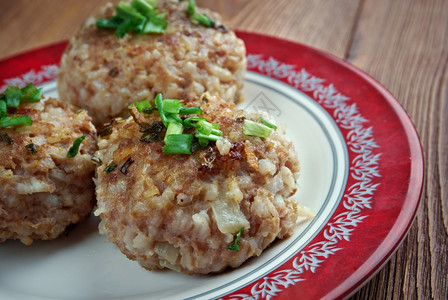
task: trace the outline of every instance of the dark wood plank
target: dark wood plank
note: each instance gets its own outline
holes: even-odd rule
[[[448,144],[447,133],[448,97],[447,93],[448,79],[448,2],[443,0],[435,1],[424,1],[405,0],[401,1],[375,0],[366,0],[363,5],[351,48],[347,59],[377,79],[393,93],[408,112],[420,134],[426,159],[426,186],[416,220],[407,238],[392,259],[378,275],[355,295],[352,299],[409,299],[422,298],[446,299],[448,292],[448,274],[447,249],[448,241],[447,176],[447,158]]]

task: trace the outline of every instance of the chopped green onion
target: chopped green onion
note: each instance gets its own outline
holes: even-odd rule
[[[129,157],[120,169],[120,171],[122,174],[126,174],[127,172],[127,170],[131,164],[133,164],[135,160],[131,157]]]
[[[187,15],[191,17],[191,19],[196,21],[200,24],[205,26],[206,27],[213,27],[213,29],[216,25],[216,23],[212,20],[205,14],[200,14],[196,12],[196,5],[195,0],[189,0],[189,2],[187,8]]]
[[[152,107],[146,108],[146,107],[142,109],[142,112],[146,114],[152,114],[153,111],[158,109],[156,107]]]
[[[196,13],[196,5],[195,0],[189,0],[188,6],[187,9],[187,15],[192,16]]]
[[[79,148],[81,143],[86,137],[85,134],[74,141],[72,146],[69,149],[67,153],[67,157],[70,158],[71,158],[75,157],[78,153]]]
[[[167,130],[165,135],[165,139],[164,139],[166,142],[167,137],[172,134],[182,134],[183,132],[184,127],[183,126],[181,123],[173,122],[172,122],[168,124]]]
[[[227,247],[227,249],[235,251],[239,251],[239,245],[242,234],[243,233],[245,228],[243,226],[242,229],[241,227],[237,233],[236,233],[234,242]]]
[[[150,102],[150,101],[146,99],[146,100],[139,101],[135,101],[127,107],[130,109],[131,109],[134,104],[139,112],[142,112],[144,108],[149,108],[153,109],[153,107]]]
[[[213,127],[211,134],[213,135],[222,136],[222,131],[218,130],[214,128]],[[214,123],[213,125],[215,125]]]
[[[28,144],[24,147],[32,154],[38,153],[37,152],[37,148],[35,144],[33,143],[29,143],[31,144]]]
[[[197,123],[202,120],[207,121],[205,118],[197,117],[188,117],[190,118],[186,118],[183,123],[186,128],[198,127],[198,125]]]
[[[146,2],[153,7],[156,7],[157,3],[157,0],[145,0],[145,2]]]
[[[123,38],[125,34],[126,34],[133,28],[135,24],[133,20],[131,19],[125,19],[117,28],[115,32],[116,36],[119,38]]]
[[[7,116],[7,105],[5,101],[1,100],[0,101],[0,119],[1,119]]]
[[[275,131],[277,128],[277,126],[269,122],[269,121],[262,117],[259,117],[258,121],[260,121],[265,125],[270,128],[274,129]]]
[[[43,88],[39,88],[39,89],[34,86],[34,84],[30,83],[23,88],[21,90],[22,93],[21,102],[27,101],[32,102],[36,102],[40,100],[42,96],[42,92]]]
[[[23,116],[15,117],[4,117],[0,119],[0,128],[10,127],[14,126],[25,125],[31,125],[33,122],[29,116],[27,115]]]
[[[115,29],[115,33],[119,38],[123,38],[128,33],[132,31],[137,34],[148,33],[164,33],[168,23],[164,18],[166,17],[166,13],[161,13],[154,7],[158,4],[156,0],[134,0],[129,4],[122,1],[115,7],[115,15],[108,19],[97,19],[96,24],[97,28],[104,29]]]
[[[110,173],[114,170],[115,170],[118,165],[114,163],[112,163],[108,165],[104,170],[105,173]]]
[[[102,161],[99,157],[93,156],[91,157],[91,161],[98,165],[102,165]]]
[[[163,108],[165,112],[170,113],[175,113],[175,114],[179,113],[179,110],[185,105],[176,99],[164,99],[163,102]]]
[[[205,26],[206,27],[213,27],[213,29],[216,25],[216,23],[207,16],[209,15],[203,14],[196,14],[191,18],[196,21],[200,24]]]
[[[154,8],[153,6],[144,0],[133,0],[130,5],[143,15],[146,16],[152,12]]]
[[[14,117],[16,116],[8,117],[7,112],[8,108],[18,108],[21,102],[35,102],[40,100],[42,95],[42,88],[38,89],[31,82],[22,89],[17,86],[9,86],[6,88],[4,93],[0,94],[0,128],[22,125],[31,125],[33,122],[30,117],[26,115],[22,116]]]
[[[144,133],[140,139],[140,141],[145,142],[152,142],[159,139],[159,133],[162,132],[164,126],[163,126],[162,122],[156,121],[149,126],[143,130],[139,130],[143,132],[145,132]]]
[[[165,15],[156,15],[158,16],[151,17],[144,26],[142,32],[140,33],[164,33],[167,27],[168,23],[167,21],[163,19]]]
[[[115,11],[118,17],[119,17],[125,20],[129,19],[129,20],[133,19],[138,20],[144,19],[145,18],[143,14],[142,14],[130,4],[126,3],[127,2],[120,1],[117,7],[115,7]]]
[[[166,128],[168,124],[167,119],[164,113],[164,109],[162,97],[162,94],[158,93],[160,94],[157,94],[154,101],[157,108],[163,124]]]
[[[6,101],[7,107],[19,108],[18,107],[21,102],[22,94],[22,93],[20,88],[16,86],[8,86],[5,90],[4,94],[5,94]]]
[[[167,115],[166,113],[166,118],[168,123],[176,122],[179,123],[183,123],[183,120],[176,114],[172,113],[168,113]]]
[[[271,133],[273,130],[267,126],[250,120],[244,119],[243,133],[247,135],[261,137],[265,138],[269,137]]]
[[[165,144],[162,148],[163,152],[163,154],[191,154],[191,147],[193,138],[193,134],[171,134],[167,136],[166,135]]]
[[[198,127],[198,131],[206,135],[210,135],[213,129],[213,128],[212,124],[205,120],[201,120],[197,122]]]
[[[0,141],[2,141],[6,143],[11,145],[14,144],[14,141],[6,132],[2,131],[0,133]]]
[[[160,140],[159,135],[164,126],[167,128],[164,139],[165,144],[162,148],[164,154],[192,154],[192,141],[204,147],[208,145],[210,141],[216,141],[222,138],[223,133],[219,128],[219,124],[213,124],[207,121],[207,119],[195,116],[183,119],[179,115],[194,114],[202,114],[203,110],[199,107],[184,108],[182,103],[177,99],[163,99],[162,94],[158,93],[154,99],[155,107],[150,107],[150,102],[146,100],[134,103],[129,106],[130,110],[134,104],[140,113],[146,109],[152,110],[156,109],[159,113],[162,122],[157,121],[160,125],[160,129],[156,132],[151,129],[153,126],[147,123],[138,121],[134,114],[134,121],[140,126],[140,130],[143,134],[139,141],[148,142],[152,142],[156,140]],[[183,134],[184,128],[188,129],[197,128],[195,134]]]
[[[222,139],[222,137],[217,135],[211,134],[207,135],[202,133],[199,131],[197,131],[195,135],[199,140],[202,139],[207,140],[216,141],[220,139]]]
[[[203,113],[201,107],[189,107],[187,108],[180,108],[179,112],[177,112],[181,115],[197,114],[199,115]]]
[[[113,130],[113,126],[112,122],[110,123],[104,124],[98,131],[98,135],[101,137],[107,136],[111,134],[112,134]]]
[[[123,19],[117,16],[114,16],[109,19],[101,19],[103,18],[97,19],[96,24],[97,28],[104,29],[117,29],[119,26],[123,21]]]

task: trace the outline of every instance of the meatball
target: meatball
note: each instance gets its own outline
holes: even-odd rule
[[[54,239],[64,232],[67,226],[81,221],[92,211],[94,202],[94,188],[93,179],[95,166],[90,160],[97,148],[96,139],[96,131],[86,111],[76,112],[74,108],[54,99],[49,99],[45,101],[21,104],[15,115],[29,115],[33,121],[32,125],[0,129],[3,138],[0,142],[0,242],[9,239],[20,239],[22,243],[29,245],[36,239],[48,240]],[[86,136],[80,146],[78,154],[72,158],[67,158],[67,153],[74,141],[84,135]]]
[[[218,25],[214,28],[207,28],[191,21],[186,12],[188,1],[158,1],[157,9],[166,15],[168,26],[164,34],[126,34],[121,40],[114,34],[114,30],[98,29],[95,24],[97,18],[110,18],[115,12],[112,4],[107,4],[97,17],[90,17],[76,35],[72,37],[62,57],[58,80],[58,91],[62,100],[88,110],[96,125],[101,125],[116,116],[127,116],[127,106],[136,99],[154,98],[157,93],[162,92],[167,98],[188,99],[198,97],[204,92],[217,93],[226,100],[239,102],[242,98],[241,92],[246,68],[245,47],[243,42],[223,24],[219,15],[206,9],[197,9],[198,12],[208,14]]]
[[[227,267],[237,267],[250,257],[258,255],[277,238],[285,238],[292,234],[297,220],[299,205],[293,196],[297,188],[296,183],[299,173],[299,162],[292,143],[286,140],[282,129],[277,129],[267,138],[244,135],[243,130],[244,118],[258,120],[258,115],[246,116],[232,104],[214,96],[206,95],[200,99],[187,105],[200,104],[204,112],[201,116],[213,123],[219,123],[223,138],[188,155],[166,155],[162,153],[163,139],[150,142],[141,142],[141,124],[154,124],[160,120],[158,113],[114,121],[110,135],[100,138],[97,155],[104,163],[97,171],[96,190],[98,205],[95,215],[101,216],[100,232],[107,235],[109,240],[116,244],[127,257],[149,270],[167,268],[186,273],[213,273],[222,271]],[[236,243],[240,251],[228,249],[229,245]],[[234,239],[240,233],[239,241]],[[112,172],[112,166],[117,166]]]

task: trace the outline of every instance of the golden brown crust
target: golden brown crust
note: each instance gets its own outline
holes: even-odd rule
[[[49,99],[43,102],[21,104],[16,116],[29,115],[33,121],[32,126],[22,126],[0,129],[11,137],[14,143],[10,145],[0,141],[0,240],[9,239],[19,239],[26,244],[31,244],[33,239],[54,239],[65,230],[67,225],[78,222],[86,217],[93,207],[93,183],[91,179],[94,171],[94,166],[90,161],[90,157],[97,148],[96,143],[96,131],[86,111],[76,112],[75,108],[54,99]],[[86,136],[80,147],[79,154],[73,158],[66,158],[68,149],[72,146],[73,142],[82,135]],[[34,143],[38,151],[33,154],[24,146]]]
[[[242,98],[241,92],[246,68],[245,45],[232,31],[225,31],[214,28],[208,28],[191,22],[186,13],[187,2],[167,1],[159,1],[158,10],[167,13],[168,28],[164,34],[144,34],[140,35],[128,34],[122,39],[117,38],[113,30],[97,29],[95,24],[96,18],[89,18],[80,31],[71,40],[62,58],[58,82],[58,90],[62,100],[87,109],[97,125],[103,124],[111,118],[127,112],[126,106],[136,99],[154,98],[157,93],[162,92],[166,98],[192,99],[207,91],[220,94],[226,100],[239,102]],[[97,17],[111,17],[115,11],[110,3]],[[205,12],[220,24],[223,22],[217,13],[199,9],[199,12]]]
[[[296,192],[295,180],[299,171],[299,164],[292,144],[284,139],[282,132],[275,132],[268,138],[249,137],[242,133],[244,114],[232,105],[210,95],[207,102],[192,102],[187,106],[200,104],[204,111],[203,116],[213,123],[219,123],[227,145],[218,144],[195,152],[191,155],[162,155],[162,141],[147,143],[139,141],[142,134],[132,118],[118,121],[111,135],[100,139],[97,155],[105,162],[97,171],[97,189],[98,209],[95,213],[102,218],[100,229],[131,259],[137,260],[144,268],[153,269],[166,267],[188,273],[205,273],[222,271],[227,266],[237,267],[251,256],[258,255],[277,237],[282,238],[291,234],[297,218],[297,202],[290,197]],[[237,203],[237,208],[248,222],[240,244],[241,251],[227,250],[236,231],[228,232],[219,227],[214,210],[217,203]],[[130,156],[136,161],[128,168],[126,175],[118,170]],[[103,171],[112,162],[119,167],[109,174]],[[160,120],[155,112],[145,119],[149,123]]]

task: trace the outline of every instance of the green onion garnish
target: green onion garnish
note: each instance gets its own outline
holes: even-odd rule
[[[154,7],[158,4],[156,0],[132,0],[130,4],[122,1],[115,8],[116,15],[115,15],[108,19],[97,19],[96,24],[97,28],[104,29],[115,29],[115,34],[120,38],[121,38],[132,30],[135,34],[154,33],[164,33],[168,23],[165,19],[166,15],[165,13],[161,13]]]
[[[102,161],[99,157],[93,156],[91,157],[91,161],[98,165],[102,165]]]
[[[189,107],[187,108],[182,108],[179,110],[179,114],[182,115],[197,114],[199,115],[203,113],[201,107]]]
[[[212,132],[213,128],[212,124],[205,120],[201,120],[197,122],[198,130],[198,132],[200,132],[205,135],[210,135]]]
[[[198,122],[202,120],[207,121],[205,118],[197,117],[188,117],[190,118],[186,118],[183,123],[186,128],[198,127]]]
[[[163,124],[166,128],[168,124],[166,116],[165,117],[163,102],[162,98],[162,94],[158,93],[160,94],[157,94],[154,101],[157,108]]]
[[[27,101],[32,102],[36,102],[40,100],[42,96],[42,92],[43,88],[41,88],[37,89],[32,83],[30,83],[23,88],[21,90],[22,93],[21,102]]]
[[[265,138],[269,137],[273,129],[272,129],[265,125],[250,120],[244,119],[243,133],[247,135],[261,137]]]
[[[118,164],[112,163],[108,165],[104,170],[105,173],[110,173],[114,170],[116,169],[117,165]]]
[[[139,131],[143,132],[143,134],[139,141],[146,142],[152,142],[158,140],[159,140],[159,133],[161,133],[163,129],[163,123],[159,121],[155,121],[150,125],[148,127],[144,128],[140,125],[141,130]]]
[[[192,16],[195,14],[196,10],[196,5],[195,0],[189,0],[189,2],[187,8],[187,15]]]
[[[202,133],[199,131],[197,131],[195,135],[199,140],[202,139],[214,141],[216,141],[223,138],[221,137],[223,136],[212,134],[206,135]]]
[[[32,154],[38,153],[37,152],[37,148],[35,144],[33,143],[29,143],[31,144],[28,144],[24,147]]]
[[[120,169],[120,171],[122,174],[126,174],[129,167],[132,163],[134,163],[135,160],[131,157],[129,157]]]
[[[213,27],[213,29],[216,25],[216,23],[212,20],[205,14],[202,14],[196,13],[196,5],[195,0],[189,0],[189,2],[187,8],[187,15],[191,17],[191,19],[206,27]]]
[[[168,123],[176,122],[179,123],[183,123],[182,117],[181,119],[177,114],[172,113],[168,113],[167,115],[166,113],[166,118]]]
[[[164,141],[166,141],[166,140],[169,135],[176,134],[182,134],[184,128],[182,124],[177,122],[170,122],[168,125],[167,130],[166,132]]]
[[[163,108],[165,112],[170,113],[175,113],[175,114],[179,113],[180,109],[185,105],[178,100],[176,99],[164,99],[163,102]]]
[[[242,229],[241,227],[235,236],[235,239],[233,243],[228,246],[227,249],[235,251],[239,251],[239,245],[242,234],[243,233],[245,228],[243,226]]]
[[[21,101],[22,95],[21,89],[19,87],[15,86],[8,86],[5,90],[4,95],[5,95],[7,107],[12,108],[18,108],[19,105]]]
[[[0,120],[7,116],[7,105],[5,101],[1,100],[0,101]]]
[[[154,99],[155,107],[152,107],[150,101],[146,100],[138,102],[134,101],[129,107],[131,110],[134,104],[139,112],[143,112],[147,109],[152,111],[157,110],[161,118],[162,122],[157,121],[152,124],[160,123],[160,128],[156,131],[151,129],[153,126],[140,121],[134,116],[134,121],[140,126],[140,130],[143,134],[139,141],[150,142],[160,140],[159,135],[163,127],[167,128],[164,139],[165,144],[162,149],[164,154],[192,154],[192,144],[193,136],[195,141],[204,147],[208,145],[210,141],[216,141],[222,138],[222,132],[219,128],[219,124],[213,124],[207,121],[207,119],[195,116],[183,119],[179,115],[203,114],[201,107],[197,107],[183,108],[184,104],[177,99],[163,99],[162,94],[158,93]],[[189,129],[196,128],[196,134],[183,134],[184,128]]]
[[[14,117],[4,117],[1,119],[0,120],[0,128],[10,127],[14,126],[25,125],[31,125],[33,122],[29,116],[27,115],[23,116]]]
[[[191,18],[196,21],[200,24],[206,27],[210,27],[214,28],[216,25],[216,24],[208,15],[204,14],[196,14]]]
[[[119,17],[115,16],[108,19],[98,19],[96,22],[96,24],[97,28],[106,29],[117,29],[119,26],[123,21],[124,20]]]
[[[265,125],[270,128],[274,129],[275,131],[277,128],[277,126],[269,122],[269,121],[262,117],[259,117],[258,121],[260,121]]]
[[[6,132],[2,131],[0,133],[0,141],[2,141],[10,145],[14,144],[14,141]]]
[[[69,149],[67,153],[67,157],[70,158],[71,158],[75,157],[78,153],[81,142],[85,139],[86,136],[84,135],[74,141],[72,146]]]
[[[165,144],[162,148],[163,152],[163,154],[191,154],[191,147],[193,138],[193,134],[171,134],[166,136],[165,140]]]
[[[157,4],[157,0],[145,0],[145,2],[146,2],[153,7],[155,7]]]
[[[134,102],[139,112],[141,112],[145,109],[154,109],[149,100],[145,100],[138,102]],[[130,108],[133,106],[131,105],[132,106],[128,108]]]
[[[33,123],[30,117],[26,115],[22,116],[14,117],[16,116],[8,117],[7,112],[8,108],[18,108],[21,103],[26,102],[35,102],[40,100],[42,95],[42,88],[38,89],[31,83],[30,83],[23,88],[19,88],[18,86],[9,86],[6,88],[4,93],[0,94],[0,128],[10,127],[14,126],[25,125],[30,125]]]
[[[153,11],[154,7],[150,4],[147,2],[143,0],[133,0],[131,3],[132,7],[133,7],[139,12],[143,15],[147,15],[151,13]]]

